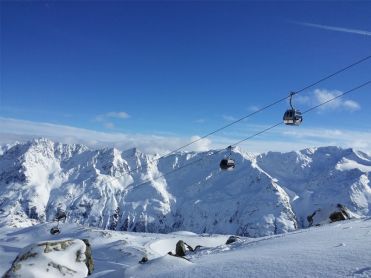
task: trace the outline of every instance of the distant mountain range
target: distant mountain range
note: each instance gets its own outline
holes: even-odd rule
[[[106,229],[144,232],[158,232],[162,233],[184,230],[200,233],[236,234],[253,237],[283,233],[330,221],[330,215],[336,212],[341,213],[346,217],[362,217],[371,215],[371,157],[357,150],[334,147],[312,148],[289,153],[271,152],[259,155],[250,154],[237,149],[231,153],[237,167],[232,171],[219,170],[219,162],[227,153],[213,151],[176,153],[163,158],[142,153],[135,149],[120,151],[116,149],[93,150],[82,145],[57,143],[46,139],[36,139],[26,143],[17,143],[2,147],[0,154],[0,222],[15,226],[27,226],[37,222],[52,221],[59,210],[66,211],[67,221]]]

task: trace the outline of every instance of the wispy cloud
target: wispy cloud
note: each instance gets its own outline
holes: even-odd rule
[[[124,150],[135,147],[146,153],[157,153],[164,154],[199,138],[197,135],[186,137],[167,135],[120,133],[118,132],[113,133],[107,132],[102,132],[70,126],[54,124],[43,122],[37,122],[0,117],[0,144],[10,143],[16,141],[25,141],[37,137],[46,137],[58,142],[67,143],[81,143],[93,148],[108,147],[115,147]],[[212,147],[212,142],[208,139],[203,139],[188,148],[190,150],[203,151]]]
[[[126,119],[130,118],[130,115],[127,113],[122,111],[120,112],[110,112],[103,114],[97,115],[95,118],[95,120],[99,122],[103,122],[107,120],[108,119]]]
[[[58,142],[67,143],[81,143],[93,148],[110,147],[114,147],[124,150],[135,147],[147,153],[157,153],[164,154],[200,138],[198,135],[186,137],[171,135],[139,134],[101,132],[69,126],[0,117],[0,144],[12,143],[15,141],[22,141],[29,140],[36,137],[46,137]],[[342,147],[352,147],[370,153],[371,149],[371,132],[367,131],[340,129],[308,128],[304,126],[298,128],[294,128],[282,126],[271,130],[264,134],[253,138],[240,145],[246,151],[257,153],[271,151],[287,151],[303,149],[309,147],[313,147],[334,145]],[[187,150],[205,151],[203,150],[224,148],[258,131],[263,130],[269,126],[245,125],[239,133],[221,134],[213,136],[212,141],[208,138],[202,140],[190,146]]]
[[[344,109],[350,111],[355,111],[360,109],[360,105],[356,102],[352,100],[344,100],[339,98],[331,101],[320,107],[320,109],[324,110],[327,109]],[[337,96],[338,96],[343,93],[341,91],[333,90],[331,91],[322,89],[316,89],[314,92],[315,99],[318,105],[319,104],[320,104],[330,100]]]
[[[109,129],[113,129],[115,128],[115,124],[111,121],[114,119],[122,120],[130,118],[130,115],[126,112],[120,111],[122,112],[110,112],[103,114],[97,115],[94,120],[97,122],[102,123],[104,127],[108,128]]]
[[[305,26],[323,29],[326,30],[341,32],[351,33],[354,34],[366,36],[371,36],[371,31],[367,31],[363,30],[346,28],[342,27],[338,27],[326,25],[303,22],[291,21],[289,22]]]
[[[211,140],[207,138],[200,140],[198,139],[202,138],[201,137],[197,135],[190,137],[190,141],[193,142],[197,140],[199,140],[195,143],[193,145],[193,149],[196,151],[206,151],[211,149],[212,147],[212,142]]]
[[[315,89],[310,95],[304,95],[306,96],[299,95],[295,97],[294,103],[301,104],[305,104],[309,106],[315,106],[330,100],[343,93],[342,91],[336,90],[319,89]],[[327,110],[344,110],[352,112],[362,109],[359,103],[353,100],[346,100],[341,98],[337,98],[319,107],[318,110],[320,112]]]

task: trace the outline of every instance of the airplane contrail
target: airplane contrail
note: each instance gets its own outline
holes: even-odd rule
[[[332,31],[344,32],[356,34],[360,35],[371,36],[371,32],[362,30],[352,29],[340,27],[331,26],[318,24],[304,22],[290,21],[291,22],[296,24],[300,24],[300,25],[312,27],[319,28]]]

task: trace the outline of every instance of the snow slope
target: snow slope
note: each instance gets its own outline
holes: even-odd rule
[[[23,247],[31,243],[53,239],[70,238],[86,238],[91,243],[95,269],[91,277],[246,277],[371,277],[371,218],[367,218],[333,223],[319,227],[314,227],[284,234],[255,238],[243,238],[238,242],[228,245],[224,244],[228,236],[203,234],[199,235],[188,232],[182,232],[166,234],[150,234],[100,230],[82,226],[77,224],[68,224],[62,225],[62,234],[53,237],[49,234],[50,224],[39,224],[25,228],[17,228],[5,226],[0,226],[0,276],[10,267],[12,261]],[[167,255],[167,251],[174,251],[175,244],[180,238],[192,246],[199,245],[205,246],[198,251],[187,255],[187,260]],[[137,264],[144,254],[150,259],[146,264]]]
[[[114,230],[163,233],[185,230],[200,233],[234,234],[255,237],[284,233],[310,226],[307,217],[315,213],[313,224],[329,222],[328,216],[341,204],[347,208],[351,217],[363,217],[371,215],[370,208],[371,200],[370,177],[371,158],[365,154],[351,149],[341,149],[334,146],[288,153],[270,153],[254,156],[237,149],[232,153],[237,165],[234,171],[221,171],[218,166],[225,153],[212,151],[204,152],[177,153],[158,160],[135,149],[122,152],[116,149],[91,150],[82,145],[69,145],[53,142],[47,139],[36,139],[27,143],[15,145],[6,149],[0,157],[0,218],[11,226],[27,226],[53,220],[58,210],[67,210],[67,222]]]

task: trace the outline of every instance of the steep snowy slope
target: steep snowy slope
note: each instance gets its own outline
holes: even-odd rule
[[[67,221],[106,229],[142,232],[159,232],[163,233],[181,230],[187,230],[198,233],[209,233],[236,234],[254,237],[282,233],[308,226],[307,217],[315,212],[313,224],[328,220],[329,214],[335,210],[338,203],[346,206],[349,216],[369,216],[370,192],[369,171],[370,159],[366,154],[331,147],[284,154],[270,153],[255,157],[236,149],[233,154],[237,166],[234,171],[221,171],[218,166],[225,152],[178,153],[157,160],[134,149],[122,152],[116,149],[91,150],[84,146],[59,144],[46,139],[39,139],[23,144],[18,144],[5,151],[0,158],[0,218],[5,219],[9,225],[27,226],[33,223],[53,220],[58,210],[67,210]],[[179,170],[167,175],[163,175],[179,168]]]

